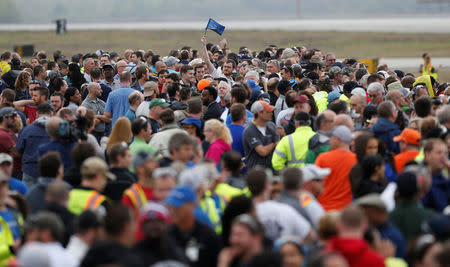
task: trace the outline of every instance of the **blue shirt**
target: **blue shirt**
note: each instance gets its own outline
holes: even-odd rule
[[[127,117],[130,121],[130,123],[134,123],[133,122],[136,117],[136,114],[134,110],[130,109],[129,109],[125,115],[125,117]]]
[[[20,233],[19,226],[16,219],[12,213],[8,210],[8,209],[4,211],[0,211],[0,215],[6,223],[11,231],[13,235],[14,240],[16,240],[20,238]]]
[[[64,166],[64,170],[68,170],[73,164],[73,162],[71,156],[71,152],[73,148],[77,143],[78,142],[67,143],[63,143],[56,140],[53,140],[49,142],[50,143],[40,145],[38,148],[38,152],[39,158],[46,153],[50,151],[54,151],[59,152]]]
[[[232,124],[233,125],[227,125],[227,126],[229,129],[232,136],[232,141],[233,139],[232,145],[232,149],[240,153],[243,158],[245,155],[244,147],[242,137],[243,139],[243,133],[245,129],[244,126],[240,125],[236,125]]]
[[[11,178],[9,182],[9,186],[11,190],[16,191],[22,195],[24,195],[27,193],[28,189],[27,185],[25,184],[21,181],[14,178]]]
[[[437,174],[439,175],[432,174],[432,185],[428,193],[423,197],[422,202],[424,206],[434,210],[440,213],[449,205],[450,187],[450,180],[445,178],[442,173]]]
[[[396,254],[395,256],[399,258],[405,258],[407,250],[406,252],[407,247],[406,246],[406,242],[405,238],[398,228],[389,222],[385,222],[377,227],[377,229],[380,233],[381,238],[383,239],[387,239],[391,240],[396,247]]]
[[[121,85],[121,87],[111,92],[106,102],[105,112],[110,112],[112,116],[112,125],[114,125],[118,118],[125,116],[126,113],[129,109],[130,108],[128,100],[128,96],[132,93],[137,91],[127,86]]]
[[[248,124],[253,118],[254,117],[252,112],[251,112],[247,109],[246,108],[247,118],[247,119],[244,125],[248,125]],[[232,124],[231,116],[230,112],[227,116],[226,123],[227,127],[228,126]]]

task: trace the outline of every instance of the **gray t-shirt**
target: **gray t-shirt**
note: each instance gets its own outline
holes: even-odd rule
[[[90,99],[92,98],[86,97],[84,101],[82,102],[81,106],[83,106],[94,111],[95,115],[102,115],[104,114],[105,106],[106,105],[104,101],[98,98],[95,100]],[[99,132],[104,132],[105,130],[105,123],[102,121],[96,125],[94,131]]]
[[[261,133],[261,132],[253,122],[251,122],[244,131],[243,136],[244,149],[247,163],[247,169],[250,169],[258,165],[268,168],[273,169],[271,161],[272,157],[272,153],[265,157],[261,157],[256,151],[255,148],[259,145],[265,146],[271,143],[279,142],[280,138],[276,133],[276,125],[272,122],[268,122],[266,125],[265,134]]]

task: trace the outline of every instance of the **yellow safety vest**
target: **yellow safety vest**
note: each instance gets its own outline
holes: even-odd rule
[[[350,100],[349,99],[345,94],[341,94],[341,97],[340,95],[339,99],[344,101],[348,103],[346,104],[350,104]]]
[[[0,266],[6,266],[9,261],[14,258],[14,256],[11,252],[10,250],[10,246],[14,245],[14,240],[12,232],[8,226],[5,220],[0,216]]]
[[[133,204],[136,217],[139,217],[140,211],[140,210],[143,206],[147,204],[148,201],[144,191],[140,185],[136,183],[129,188],[124,191],[124,195],[128,196]]]
[[[313,97],[315,102],[318,108],[318,112],[321,112],[327,109],[328,104],[328,100],[327,99],[328,93],[324,91],[320,91],[315,93],[314,92]]]
[[[68,208],[72,213],[76,215],[80,215],[83,211],[88,210],[95,210],[99,208],[102,204],[104,202],[108,200],[107,197],[101,194],[95,190],[79,189],[72,189],[69,196]]]
[[[221,219],[218,213],[216,208],[215,201],[210,197],[204,197],[201,201],[200,199],[199,205],[202,211],[204,211],[206,215],[207,215],[211,222],[214,226],[214,229],[217,234],[221,234],[222,230]]]
[[[305,164],[305,160],[308,149],[308,144],[311,137],[315,135],[315,133],[310,126],[300,126],[290,135],[283,137],[276,147],[273,154],[272,159],[272,165],[275,171],[282,170],[285,166],[290,167],[301,167]]]
[[[228,201],[237,196],[244,194],[243,190],[240,189],[232,186],[226,183],[221,183],[217,185],[215,189],[215,193],[220,195],[224,196],[227,200]]]
[[[434,67],[434,66],[430,64],[427,66],[424,64],[422,64],[422,76],[426,75],[430,75],[431,76],[435,79],[437,79],[437,74],[436,72],[432,72],[432,70]]]

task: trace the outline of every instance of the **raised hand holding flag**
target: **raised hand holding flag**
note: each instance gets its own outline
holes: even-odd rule
[[[205,34],[206,36],[206,31],[209,29],[219,34],[220,36],[224,32],[225,28],[226,27],[220,24],[214,20],[210,18],[207,25],[205,29]]]

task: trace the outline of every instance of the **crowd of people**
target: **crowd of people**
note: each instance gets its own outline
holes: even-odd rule
[[[231,52],[225,39],[214,45],[203,36],[199,42],[199,51],[187,46],[161,57],[151,50],[125,50],[123,54],[101,50],[68,58],[59,50],[51,56],[41,50],[29,61],[10,51],[2,52],[0,60],[0,266],[45,267],[76,266],[187,266],[198,267],[257,266],[304,267],[409,266],[450,267],[450,182],[449,173],[450,85],[440,80],[428,53],[417,75],[381,65],[372,74],[356,57],[337,61],[335,54],[305,47],[279,48],[272,44],[259,53],[245,46]]]

